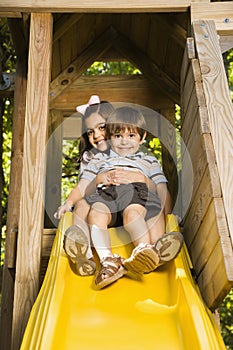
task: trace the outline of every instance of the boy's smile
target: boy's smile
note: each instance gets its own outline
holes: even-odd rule
[[[134,154],[138,151],[139,147],[143,142],[144,140],[144,136],[141,140],[141,137],[137,131],[132,131],[128,129],[119,132],[112,135],[110,140],[112,149],[118,154],[122,156],[125,156]]]

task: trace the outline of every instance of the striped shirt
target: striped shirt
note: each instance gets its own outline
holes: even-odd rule
[[[143,152],[138,152],[132,155],[125,156],[121,156],[116,153],[112,150],[110,150],[109,154],[103,153],[99,153],[94,156],[87,165],[80,177],[80,179],[85,179],[90,181],[94,180],[97,175],[103,173],[119,168],[132,171],[140,171],[146,176],[152,180],[156,184],[167,182],[167,180],[163,172],[160,164],[157,159],[153,156],[148,155]]]

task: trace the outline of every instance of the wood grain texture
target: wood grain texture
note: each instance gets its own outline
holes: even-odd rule
[[[233,241],[233,213],[232,209],[233,199],[233,190],[232,186],[233,170],[232,166],[233,160],[233,107],[230,95],[222,57],[214,22],[210,21],[203,21],[199,22],[195,22],[193,26],[197,48],[203,80],[203,86],[208,114],[209,122],[216,158],[222,191],[224,204],[230,233]]]
[[[13,314],[12,349],[18,349],[21,342],[22,337],[28,318],[32,306],[38,293],[41,249],[41,243],[43,227],[44,208],[43,197],[44,166],[43,161],[43,153],[47,137],[48,101],[51,56],[52,38],[52,18],[51,14],[31,14],[30,43],[26,105],[24,140],[24,149],[21,198],[20,203],[20,210],[16,270],[14,304]]]
[[[128,1],[120,0],[116,2],[109,0],[103,0],[99,1],[91,0],[85,0],[77,2],[76,0],[69,0],[64,3],[63,1],[52,0],[48,0],[45,2],[42,0],[37,1],[33,0],[25,0],[19,3],[18,0],[1,0],[0,7],[0,13],[5,11],[11,13],[15,11],[20,12],[68,12],[99,12],[109,12],[107,11],[123,13],[124,12],[148,12],[160,11],[158,12],[186,11],[191,2],[190,0],[172,0],[168,1],[162,0],[132,0]]]

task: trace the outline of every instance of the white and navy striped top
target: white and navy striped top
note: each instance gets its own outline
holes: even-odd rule
[[[128,170],[135,171],[139,170],[146,176],[152,180],[156,184],[164,182],[168,182],[163,172],[160,164],[157,159],[153,156],[148,155],[143,152],[137,152],[136,154],[125,156],[121,156],[116,153],[112,150],[108,154],[104,153],[97,153],[89,162],[81,174],[80,179],[85,179],[91,181],[95,179],[96,175],[110,171],[118,168],[122,168]]]

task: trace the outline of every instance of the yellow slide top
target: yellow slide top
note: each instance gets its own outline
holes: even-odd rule
[[[79,350],[99,350],[140,350],[215,350],[226,349],[221,336],[211,313],[206,307],[190,272],[190,260],[185,245],[175,260],[162,266],[152,273],[138,276],[129,273],[105,289],[97,290],[94,283],[94,276],[78,276],[72,270],[63,249],[63,238],[65,230],[72,224],[72,213],[66,213],[59,224],[44,282],[33,307],[20,350]],[[110,229],[114,252],[126,258],[130,255],[132,248],[125,231]],[[168,217],[169,222],[168,227],[169,231],[177,229],[176,218],[172,215]]]

